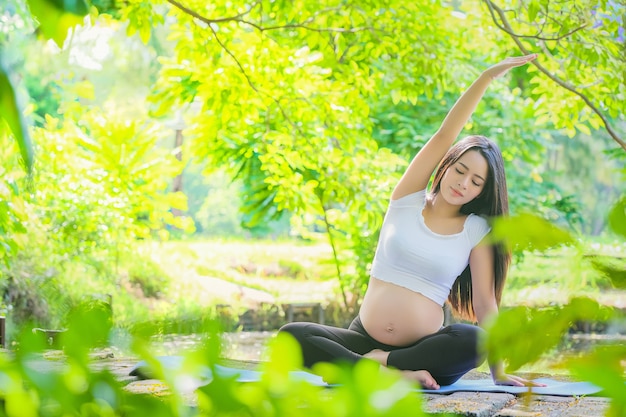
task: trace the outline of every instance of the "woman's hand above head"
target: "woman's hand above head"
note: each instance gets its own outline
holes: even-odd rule
[[[442,160],[468,121],[492,80],[503,75],[512,68],[524,65],[536,58],[536,54],[508,58],[486,69],[481,75],[461,96],[446,116],[440,127],[413,159],[409,166],[392,193],[392,199],[397,199],[414,192],[424,190],[427,186],[433,172]]]
[[[483,73],[488,76],[492,79],[494,79],[502,76],[511,69],[517,67],[524,65],[533,60],[539,56],[536,54],[530,54],[530,55],[511,57],[507,58],[500,62],[490,67]]]

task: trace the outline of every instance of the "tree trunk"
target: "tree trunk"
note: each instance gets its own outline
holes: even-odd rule
[[[184,139],[182,129],[178,129],[176,130],[174,146],[176,150],[175,158],[176,157],[178,161],[182,161],[182,147]],[[172,192],[183,192],[183,174],[182,172],[174,178],[172,186]],[[181,216],[182,212],[178,209],[174,208],[173,207],[172,212],[174,216]]]

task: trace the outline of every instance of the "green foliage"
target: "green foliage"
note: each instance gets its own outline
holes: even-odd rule
[[[121,5],[115,0],[90,0],[91,5],[97,9],[99,13],[104,14],[108,14],[116,18],[120,18],[120,10]]]
[[[67,324],[67,331],[62,334],[61,343],[64,348],[66,353],[71,356],[74,360],[86,362],[88,358],[89,349],[108,345],[109,335],[113,326],[112,315],[112,307],[110,303],[105,300],[93,299],[88,300],[83,300],[71,309],[68,315]]]
[[[40,24],[39,28],[42,34],[45,38],[54,40],[59,47],[62,46],[70,30],[83,22],[83,18],[88,12],[88,7],[85,0],[64,0],[60,1],[48,0],[28,0],[28,3],[30,11]]]
[[[301,367],[300,346],[289,336],[280,333],[277,338],[271,341],[267,353],[267,361],[261,365],[261,380],[257,383],[237,383],[234,376],[224,375],[213,366],[214,362],[206,357],[217,359],[214,352],[204,352],[200,355],[201,349],[188,355],[178,370],[178,374],[198,375],[198,370],[210,368],[213,372],[213,377],[210,383],[199,388],[198,393],[198,411],[204,415],[275,416],[299,416],[320,415],[337,416],[348,415],[381,416],[406,415],[422,415],[420,396],[414,392],[414,384],[402,379],[396,372],[383,372],[375,362],[363,361],[352,368],[326,364],[317,368],[320,373],[339,384],[331,390],[318,386],[313,386],[298,378],[293,371]],[[159,363],[154,361],[153,369],[159,374]],[[170,380],[175,380],[176,376],[172,378],[170,371]]]
[[[242,215],[240,211],[241,203],[239,198],[240,190],[240,183],[230,181],[227,175],[222,172],[216,172],[205,177],[201,173],[202,168],[197,163],[189,163],[184,172],[184,186],[188,201],[189,215],[193,217],[196,228],[196,235],[205,236],[244,236],[245,230],[242,226]]]
[[[165,293],[170,283],[170,279],[158,264],[151,260],[140,259],[140,260],[131,263],[128,272],[129,283],[139,286],[146,297],[158,297]]]
[[[588,298],[575,298],[562,307],[552,307],[539,310],[519,307],[503,311],[489,329],[489,335],[485,344],[490,362],[507,361],[510,370],[518,369],[525,364],[532,363],[557,346],[573,323],[580,321],[586,322],[593,321],[605,322],[610,321],[624,322],[624,314],[616,309],[609,309]],[[602,387],[604,395],[612,400],[607,415],[612,416],[622,415],[626,411],[623,360],[626,350],[622,344],[613,343],[608,345],[600,346],[587,352],[567,358],[562,365],[566,366],[573,375]]]
[[[65,313],[64,308],[67,298],[63,293],[58,281],[46,271],[42,271],[31,263],[22,259],[13,261],[10,269],[3,273],[0,282],[0,292],[2,299],[2,309],[9,322],[7,333],[9,340],[11,336],[11,327],[19,327],[31,324],[41,327],[46,327],[59,324],[61,316]]]
[[[29,331],[21,334],[15,357],[0,355],[0,370],[5,376],[2,386],[0,411],[9,416],[25,415],[58,416],[71,414],[140,416],[148,414],[155,416],[235,415],[242,416],[299,416],[320,415],[337,416],[352,415],[375,416],[423,415],[420,396],[414,391],[415,385],[400,377],[399,373],[381,371],[379,365],[370,361],[363,361],[353,368],[327,364],[319,370],[340,385],[331,390],[310,384],[298,378],[296,370],[302,365],[298,344],[289,336],[282,334],[270,342],[260,381],[255,383],[239,383],[234,376],[223,375],[216,366],[220,356],[220,337],[216,325],[209,323],[203,328],[205,337],[199,347],[186,353],[180,366],[167,371],[151,352],[144,337],[134,337],[132,344],[134,352],[149,364],[151,375],[162,380],[170,389],[166,396],[161,398],[147,394],[135,394],[127,390],[107,371],[93,371],[85,354],[93,344],[93,339],[76,337],[90,330],[99,335],[107,334],[106,318],[88,308],[75,313],[71,320],[77,333],[65,340],[71,343],[71,348],[66,350],[67,359],[64,366],[44,370],[38,367],[38,360],[45,346],[44,341]],[[207,369],[212,371],[212,380],[195,391],[197,407],[192,408],[184,403],[181,389],[187,381],[204,379]]]
[[[577,321],[593,321],[624,320],[624,313],[600,306],[595,301],[585,298],[572,299],[566,306],[537,310],[521,307],[503,311],[492,325],[485,346],[489,354],[490,361],[507,360],[511,370],[518,369],[522,366],[537,360],[540,356],[554,348],[561,340],[572,324]],[[593,383],[603,388],[603,394],[612,400],[607,416],[618,416],[623,414],[626,409],[624,398],[625,393],[623,359],[626,351],[623,345],[612,344],[607,346],[599,346],[590,352],[574,357],[567,358],[563,364],[575,375],[582,379]]]
[[[136,0],[122,4],[97,3],[95,8],[125,21],[128,36],[137,33],[143,42],[164,42],[160,30],[168,31],[167,47],[159,49],[162,69],[153,89],[153,116],[166,117],[182,109],[192,126],[185,130],[185,157],[205,161],[209,172],[221,166],[243,183],[242,194],[245,227],[263,231],[270,220],[293,215],[295,225],[325,232],[334,250],[333,259],[344,297],[356,300],[363,288],[384,204],[388,195],[398,170],[436,127],[447,107],[476,72],[475,68],[504,54],[505,50],[485,51],[480,45],[462,42],[465,37],[483,37],[488,16],[469,5],[459,9],[433,4],[392,4],[382,10],[376,3],[357,6],[328,2],[329,10],[307,2],[261,2],[240,11],[221,3],[162,4]],[[530,92],[532,76],[521,70],[511,77],[512,93],[495,89],[484,107],[479,110],[484,120],[498,119],[498,126],[476,119],[467,129],[503,134],[502,143],[516,187],[512,194],[516,207],[539,207],[545,218],[562,218],[572,226],[580,221],[577,203],[551,182],[537,181],[538,155],[549,139],[539,134],[520,141],[523,132],[533,130],[533,110],[544,98],[539,90]],[[547,12],[533,7],[531,23],[541,21]],[[380,147],[391,147],[405,158],[401,160]],[[99,22],[111,24],[110,17],[100,15]],[[496,38],[497,34],[493,27],[486,30]],[[398,112],[388,110],[398,104]],[[346,215],[366,211],[366,215]],[[430,108],[434,98],[440,102]]]
[[[498,2],[487,2],[495,24],[502,26],[508,24],[507,33],[521,49],[540,51],[539,64],[551,77],[541,76],[534,66],[529,71],[536,75],[531,80],[533,95],[542,101],[535,109],[536,123],[541,124],[551,120],[557,128],[563,128],[572,138],[577,130],[589,134],[589,129],[623,120],[623,102],[626,84],[623,75],[625,57],[623,53],[623,22],[613,16],[624,15],[624,2],[579,0],[556,5],[539,2],[523,3],[505,0]],[[506,18],[497,12],[507,10]],[[565,88],[555,88],[555,82],[560,86]],[[573,95],[574,91],[584,97]],[[566,101],[569,105],[563,106]]]
[[[11,316],[17,326],[27,319],[36,320],[38,326],[59,326],[66,309],[67,298],[78,299],[81,295],[93,293],[115,293],[121,305],[116,313],[120,319],[128,319],[128,314],[145,314],[148,308],[116,286],[121,284],[128,290],[135,283],[141,285],[144,296],[153,297],[166,292],[168,282],[162,273],[146,267],[145,261],[135,255],[136,262],[130,261],[133,244],[138,238],[169,238],[168,227],[187,231],[194,226],[187,216],[173,216],[171,208],[186,209],[185,197],[179,193],[169,193],[170,180],[182,169],[182,164],[166,149],[159,147],[158,142],[168,130],[136,119],[133,113],[125,114],[124,109],[106,110],[106,118],[100,108],[87,111],[83,108],[80,113],[66,112],[64,122],[48,117],[45,129],[37,128],[33,132],[40,154],[33,177],[38,187],[30,194],[19,190],[29,185],[9,156],[2,154],[6,165],[1,174],[4,186],[0,189],[1,203],[7,206],[0,217],[0,254],[5,265],[0,282],[7,307],[13,308]],[[59,297],[54,288],[64,289],[66,297]],[[14,278],[13,284],[8,283],[9,276]]]
[[[488,335],[484,345],[490,363],[506,362],[510,370],[516,370],[526,364],[535,362],[543,355],[556,347],[575,322],[600,322],[623,321],[625,316],[618,309],[608,308],[589,298],[573,298],[566,305],[534,309],[523,307],[516,307],[503,310],[488,327]],[[578,245],[569,233],[535,216],[523,215],[502,219],[496,219],[493,230],[494,238],[505,243],[512,248],[541,252],[562,245]],[[579,374],[603,387],[611,386],[608,391],[612,399],[611,410],[619,415],[624,409],[623,400],[620,399],[624,391],[623,366],[617,357],[625,351],[620,347],[612,347],[607,350],[610,354],[603,358],[600,351],[589,354],[578,360],[572,360],[569,365]],[[607,264],[592,260],[592,265],[612,277],[614,271]],[[573,251],[572,262],[578,262],[582,255],[580,250]],[[601,365],[595,370],[591,370],[591,363]]]
[[[199,334],[214,325],[218,324],[223,331],[230,331],[235,329],[235,318],[220,314],[214,306],[189,305],[187,306],[181,306],[175,311],[167,311],[154,313],[148,318],[142,320],[138,320],[132,317],[126,322],[119,323],[121,327],[126,329],[133,335],[140,338],[145,339],[152,337],[160,337],[173,334],[185,335],[188,334]]]
[[[92,371],[86,358],[86,352],[92,344],[90,338],[84,339],[91,332],[98,334],[106,333],[106,326],[97,321],[88,321],[93,318],[89,313],[86,317],[76,316],[73,322],[86,333],[72,340],[72,348],[68,352],[67,365],[61,368],[44,370],[38,368],[36,364],[45,346],[42,340],[28,330],[20,335],[16,354],[14,360],[3,354],[0,360],[0,369],[6,377],[2,385],[2,414],[9,416],[59,416],[72,414],[81,415],[139,415],[151,411],[160,416],[180,415],[172,412],[167,403],[152,396],[129,394],[109,371]]]
[[[540,167],[534,168],[543,183],[555,183],[560,186],[544,196],[549,200],[563,201],[574,208],[578,207],[578,217],[574,210],[565,210],[562,203],[558,206],[564,214],[565,220],[571,219],[575,222],[570,222],[575,229],[586,235],[596,235],[607,231],[607,212],[614,203],[625,190],[618,174],[619,168],[623,165],[618,156],[626,153],[618,148],[611,149],[610,139],[594,133],[592,138],[580,133],[574,141],[559,131],[555,131],[550,134],[553,139],[546,146],[544,159]],[[564,224],[563,220],[552,215],[546,218]],[[526,186],[522,188],[531,194],[535,189]]]
[[[253,6],[243,23],[227,19],[211,22],[231,12],[226,4],[196,5],[195,11],[202,17],[194,20],[182,10],[173,8],[171,12],[176,19],[170,27],[171,39],[177,40],[174,57],[167,57],[153,96],[157,115],[190,102],[201,109],[199,116],[192,115],[193,127],[190,132],[196,145],[191,150],[197,158],[209,161],[210,167],[225,166],[230,174],[244,182],[242,194],[245,227],[256,227],[287,212],[291,214],[294,228],[305,237],[313,230],[326,232],[333,248],[333,260],[344,300],[353,299],[351,307],[358,303],[375,243],[375,231],[380,222],[397,166],[405,163],[385,150],[380,150],[371,138],[371,124],[368,98],[378,89],[393,90],[394,98],[414,100],[423,91],[430,93],[439,80],[433,77],[424,85],[414,83],[416,72],[436,72],[439,63],[418,55],[434,32],[398,42],[390,33],[414,34],[404,28],[406,20],[396,18],[396,10],[382,10],[380,16],[367,15],[379,11],[375,5],[343,6],[340,13],[330,13],[306,2],[285,4],[269,2],[261,7]],[[450,20],[443,9],[398,4],[403,13],[436,15]],[[204,45],[188,37],[188,33],[214,41]],[[356,25],[370,30],[343,31],[345,25]],[[329,35],[306,28],[330,27]],[[414,55],[417,59],[400,63],[398,57]],[[266,31],[254,30],[260,26],[274,28]]]
[[[163,15],[158,13],[153,9],[159,2],[146,2],[139,0],[130,0],[122,7],[120,12],[122,21],[128,21],[127,31],[127,35],[131,36],[138,33],[143,43],[146,44],[150,39],[153,27],[163,23],[164,19]]]
[[[186,204],[184,196],[174,193],[166,193],[169,186],[167,180],[173,178],[182,168],[176,159],[165,150],[156,147],[160,134],[156,125],[127,119],[123,114],[110,110],[105,118],[98,108],[88,113],[82,113],[79,123],[67,119],[62,125],[58,120],[49,119],[45,130],[41,129],[36,131],[42,151],[37,180],[48,186],[38,188],[37,200],[42,210],[40,216],[50,232],[57,236],[59,243],[63,242],[68,257],[95,254],[104,249],[117,251],[132,238],[148,238],[153,230],[162,230],[163,225],[170,225],[185,230],[193,226],[186,217],[173,215],[170,208],[185,210]],[[167,232],[162,231],[160,236],[167,239]]]
[[[10,258],[16,255],[17,251],[24,246],[24,235],[26,232],[26,228],[24,224],[28,211],[26,204],[19,191],[14,181],[7,177],[3,169],[0,168],[0,260],[5,266],[9,266]]]
[[[18,98],[12,82],[3,64],[2,56],[0,56],[0,135],[4,134],[6,124],[14,136],[19,145],[21,155],[26,169],[30,172],[33,165],[33,149],[29,133],[23,116],[20,110],[22,108],[18,104]]]
[[[489,355],[490,362],[506,360],[511,370],[516,370],[525,364],[535,362],[541,355],[557,346],[574,323],[581,321],[597,321],[604,322],[618,317],[618,312],[600,305],[594,300],[587,298],[574,298],[565,306],[536,309],[524,307],[518,307],[507,309],[501,312],[490,328],[490,332],[485,347]]]

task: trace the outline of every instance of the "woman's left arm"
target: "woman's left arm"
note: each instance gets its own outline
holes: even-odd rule
[[[494,254],[493,248],[489,245],[480,244],[472,249],[469,262],[472,278],[472,303],[474,308],[474,312],[479,325],[484,326],[486,322],[494,318],[498,313],[498,307],[495,295]],[[502,363],[490,364],[490,368],[494,382],[498,385],[529,386],[545,386],[516,376],[506,374]]]

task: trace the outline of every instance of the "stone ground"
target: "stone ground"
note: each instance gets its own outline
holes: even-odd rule
[[[447,413],[465,416],[486,417],[524,417],[528,416],[539,417],[597,417],[604,416],[609,404],[608,399],[600,397],[564,397],[535,395],[528,397],[499,393],[459,392],[450,394],[424,394],[425,411],[432,414]],[[159,394],[168,391],[168,387],[158,380],[141,380],[128,375],[137,360],[114,349],[108,349],[94,354],[94,369],[109,369],[130,392]],[[264,342],[271,336],[272,332],[238,332],[224,335],[224,351],[231,358],[224,364],[253,370],[259,363]],[[194,344],[194,337],[174,337],[155,342],[156,354],[173,355],[179,354]],[[39,370],[57,369],[63,365],[61,351],[50,351],[45,359],[39,360],[36,366]],[[464,377],[469,379],[484,378],[488,375],[473,370]],[[192,392],[183,395],[190,405],[194,405],[194,397]]]

